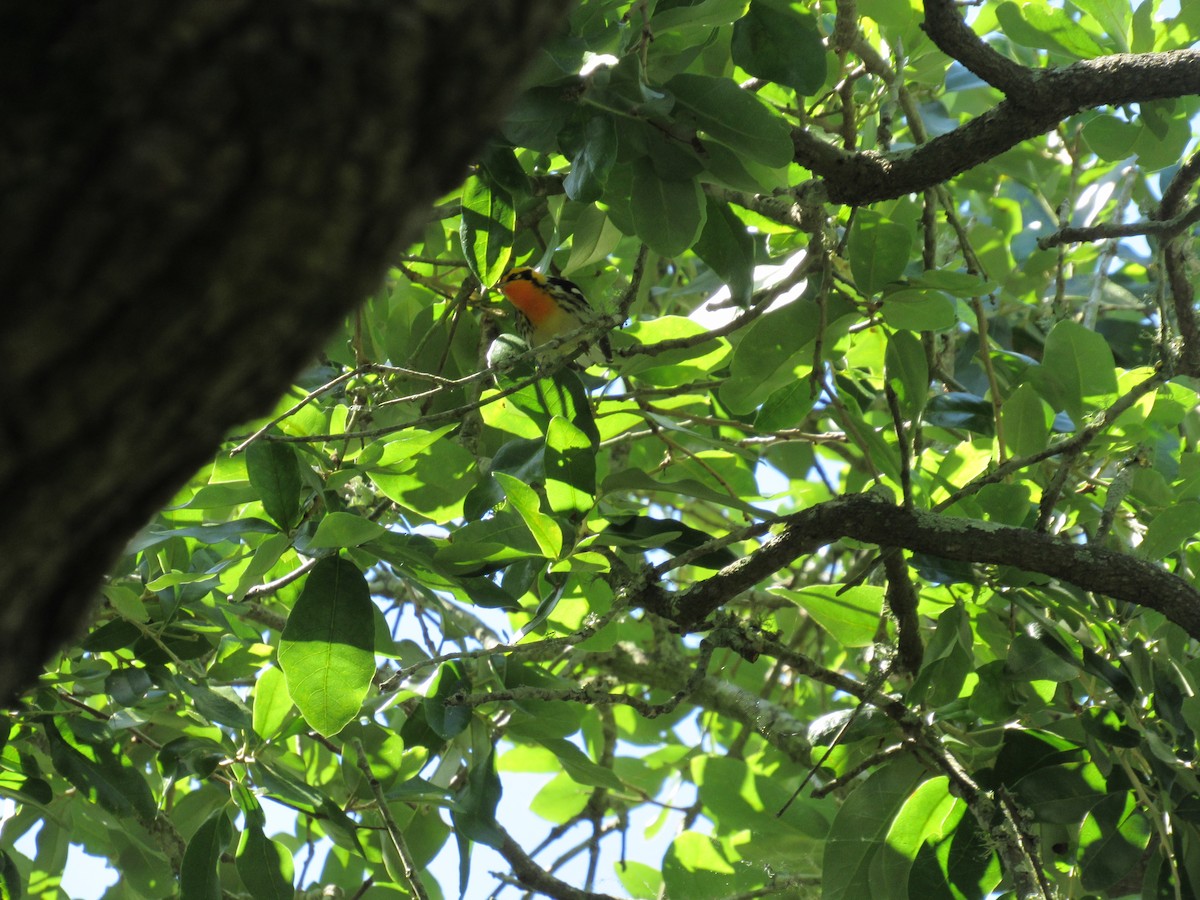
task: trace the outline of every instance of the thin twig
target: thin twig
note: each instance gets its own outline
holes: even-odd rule
[[[429,896],[420,878],[418,867],[408,847],[402,831],[391,814],[382,786],[369,766],[367,754],[360,738],[354,737],[353,742],[356,751],[358,767],[367,781],[375,798],[376,806],[392,845],[402,864],[404,876],[408,883],[407,887],[418,900],[428,900]]]

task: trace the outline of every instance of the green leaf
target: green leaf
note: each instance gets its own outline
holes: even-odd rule
[[[566,99],[564,90],[557,86],[539,86],[527,90],[516,99],[501,126],[502,133],[513,145],[550,153],[558,151],[557,138],[559,132],[576,109],[576,105]]]
[[[1033,815],[1040,821],[1075,826],[1106,794],[1105,778],[1093,763],[1071,763],[1040,768],[1023,777],[1012,787],[1019,800],[1030,809]]]
[[[797,11],[789,5],[779,6],[759,0],[752,0],[746,14],[734,24],[731,48],[733,62],[752,75],[790,87],[803,95],[813,95],[824,85],[827,75],[826,54],[815,18],[810,13]]]
[[[268,516],[284,531],[289,531],[299,518],[300,492],[303,487],[299,460],[293,447],[289,443],[267,440],[257,440],[246,449],[246,468],[250,483],[257,493]]]
[[[771,167],[785,166],[792,161],[794,149],[789,128],[784,119],[774,113],[752,93],[742,89],[730,79],[689,73],[683,73],[672,78],[664,87],[676,97],[675,121],[679,124],[692,126],[698,131],[755,161]]]
[[[908,418],[915,418],[925,406],[930,390],[930,378],[925,350],[920,340],[906,330],[889,335],[885,356],[885,372],[896,393],[901,411]]]
[[[180,900],[221,900],[222,890],[218,867],[221,855],[229,845],[232,839],[233,827],[223,807],[206,820],[199,828],[188,843],[180,868]]]
[[[14,861],[8,852],[0,849],[0,900],[23,900],[25,895],[23,886],[24,880]]]
[[[913,236],[909,229],[886,219],[882,216],[869,210],[858,209],[847,243],[847,254],[856,285],[862,293],[869,296],[880,292],[887,284],[899,280],[909,261]]]
[[[1103,892],[1125,877],[1139,862],[1152,834],[1150,824],[1132,791],[1113,793],[1100,801],[1085,817],[1079,832],[1081,882],[1086,891]]]
[[[243,731],[250,731],[252,726],[252,715],[250,710],[231,688],[225,687],[214,688],[205,683],[192,681],[181,673],[175,677],[175,682],[194,704],[196,711],[208,721],[225,725]]]
[[[1058,51],[1079,58],[1089,58],[1110,52],[1099,46],[1089,33],[1069,16],[1063,14],[1062,9],[1053,9],[1041,2],[1027,2],[1018,7],[1016,3],[1006,2],[996,7],[996,16],[1006,35],[1016,43],[1028,47]]]
[[[1140,131],[1134,146],[1140,164],[1145,171],[1156,171],[1178,163],[1182,157],[1191,135],[1190,126],[1186,115],[1181,115],[1177,102],[1173,100],[1147,101],[1139,104],[1140,115],[1139,120]]]
[[[806,612],[840,644],[849,647],[862,647],[871,645],[879,628],[884,596],[883,588],[871,585],[862,585],[847,587],[840,585],[815,585],[799,589],[773,588],[771,592],[790,600]]]
[[[798,379],[773,391],[762,404],[754,420],[754,427],[761,432],[770,432],[796,427],[813,407],[820,392],[819,386],[815,385],[812,379]]]
[[[1095,19],[1115,42],[1120,53],[1129,52],[1128,31],[1132,13],[1132,5],[1126,0],[1076,0],[1074,5]]]
[[[738,865],[722,842],[710,835],[688,830],[677,835],[662,862],[664,895],[668,897],[683,897],[692,900],[725,900],[762,886],[759,882],[765,877],[760,868],[757,873],[748,867]]]
[[[966,429],[976,433],[989,435],[994,433],[994,407],[990,402],[976,395],[962,392],[950,392],[935,395],[927,402],[925,419],[929,424],[950,429]]]
[[[720,387],[720,398],[736,414],[746,414],[755,410],[759,404],[779,388],[794,385],[800,372],[811,368],[812,360],[811,342],[817,337],[821,324],[821,312],[817,305],[798,300],[760,316],[746,329],[734,350],[729,376]]]
[[[477,460],[458,443],[443,439],[439,439],[402,467],[402,471],[370,471],[370,479],[381,493],[401,506],[441,525],[461,516],[463,500],[473,484],[471,472]]]
[[[472,272],[482,285],[489,287],[496,283],[509,266],[516,220],[512,197],[503,189],[492,185],[484,177],[470,177],[463,190],[460,235],[463,253]]]
[[[1081,134],[1089,149],[1103,160],[1115,162],[1123,160],[1133,155],[1135,145],[1141,134],[1141,128],[1136,124],[1119,119],[1111,115],[1100,115],[1090,119],[1084,126]]]
[[[1010,450],[1017,455],[1024,456],[1039,452],[1048,445],[1053,417],[1053,413],[1029,382],[1020,385],[1006,401],[1002,408],[1002,418],[1005,439]]]
[[[291,712],[294,705],[287,690],[286,679],[281,669],[273,666],[265,669],[258,676],[253,692],[252,724],[254,732],[265,741],[278,735]]]
[[[886,851],[876,853],[871,863],[869,876],[872,900],[910,900],[909,880],[910,873],[918,851],[927,840],[937,841],[952,831],[961,817],[964,803],[949,792],[947,776],[939,776],[924,782],[905,800],[887,832],[883,842]]]
[[[910,3],[905,0],[901,2],[894,0],[859,0],[858,5],[859,12],[875,20],[879,25],[897,32],[903,33],[913,21],[914,12]]]
[[[616,159],[617,135],[612,119],[608,115],[598,114],[588,118],[583,128],[581,147],[572,156],[571,167],[563,182],[563,188],[568,197],[576,202],[587,203],[600,199],[607,176]]]
[[[599,206],[589,205],[580,214],[575,223],[571,238],[571,251],[568,261],[563,270],[563,274],[569,277],[571,273],[604,260],[615,249],[621,238],[621,232]]]
[[[1005,674],[1014,681],[1033,681],[1038,680],[1064,682],[1078,678],[1080,674],[1080,666],[1069,661],[1048,647],[1040,640],[1027,634],[1018,634],[1013,639],[1005,665]]]
[[[43,724],[50,748],[50,757],[55,769],[87,798],[117,816],[137,818],[147,823],[153,819],[156,811],[156,804],[146,779],[142,774],[122,764],[117,747],[110,742],[88,746],[86,754],[68,742],[53,724],[47,721]]]
[[[1054,409],[1066,410],[1077,428],[1083,427],[1087,412],[1105,407],[1115,400],[1117,392],[1115,365],[1111,350],[1102,336],[1070,320],[1063,320],[1056,324],[1046,339],[1042,364],[1032,372],[1033,384]]]
[[[562,417],[554,416],[547,430],[544,461],[546,481],[546,496],[550,510],[555,513],[586,513],[595,504],[596,482],[596,451],[592,442],[584,433]]]
[[[543,555],[552,560],[556,560],[561,556],[563,539],[561,530],[552,517],[541,512],[540,507],[540,499],[534,490],[516,478],[501,472],[492,473],[502,487],[510,504],[522,518],[538,545]]]
[[[1159,560],[1178,550],[1182,546],[1195,540],[1196,536],[1200,531],[1200,503],[1193,501],[1185,501],[1176,505],[1165,508],[1151,521],[1141,544],[1137,547],[1136,554],[1140,557],[1151,560]]]
[[[706,197],[707,210],[703,230],[692,251],[710,266],[729,288],[733,303],[744,306],[748,304],[753,286],[754,252],[753,242],[744,224],[727,204],[711,197]]]
[[[684,28],[708,28],[730,24],[743,14],[746,6],[746,0],[701,0],[696,3],[669,5],[663,5],[661,9],[656,10],[650,22],[650,27],[656,32],[662,32]]]
[[[294,897],[292,856],[279,845],[267,838],[261,826],[257,823],[247,824],[242,833],[236,853],[236,867],[240,878],[255,900],[290,900]]]
[[[315,532],[308,543],[308,549],[327,549],[359,546],[375,539],[386,533],[387,529],[375,522],[354,513],[340,512],[335,511],[327,514],[320,521]]]
[[[215,524],[162,530],[157,528],[144,530],[126,547],[126,552],[132,554],[160,545],[174,538],[193,538],[205,544],[219,544],[227,541],[240,542],[245,533],[277,534],[278,530],[275,526],[259,518],[246,518]]]
[[[469,771],[466,784],[456,797],[451,809],[451,816],[456,834],[495,848],[502,847],[506,836],[497,826],[495,814],[502,792],[502,787],[496,771],[494,750],[489,746],[486,753],[477,755]],[[460,881],[460,890],[465,886],[465,878]]]
[[[881,311],[883,320],[894,329],[913,331],[944,331],[954,328],[957,323],[955,304],[949,297],[938,291],[904,289],[884,294]]]
[[[597,542],[612,546],[636,548],[642,550],[662,549],[674,556],[693,550],[712,539],[713,535],[675,520],[665,519],[649,515],[624,517],[614,516],[609,519],[609,527],[596,536]],[[714,569],[719,569],[739,559],[729,548],[717,548],[697,557],[692,564]]]
[[[657,900],[661,895],[663,884],[662,874],[659,869],[633,860],[614,862],[614,871],[623,888],[635,900]]]
[[[336,734],[359,712],[375,671],[373,647],[374,625],[370,591],[362,574],[352,562],[338,557],[329,557],[318,561],[308,576],[280,637],[278,659],[285,676],[290,696],[310,726],[326,737]]]
[[[674,257],[691,247],[700,234],[705,222],[705,200],[699,184],[695,180],[675,181],[661,179],[648,159],[639,159],[634,163],[631,208],[633,223],[638,235],[657,253],[666,257]]]
[[[587,393],[578,374],[569,370],[560,370],[550,378],[540,379],[509,396],[508,402],[527,413],[540,427],[541,433],[545,432],[554,416],[559,416],[570,422],[583,433],[595,444],[599,444],[599,435]]]
[[[613,771],[597,764],[575,745],[563,739],[541,738],[539,743],[554,754],[566,774],[576,783],[589,786],[606,788],[617,791],[625,791],[625,785]]]
[[[472,721],[472,708],[465,705],[448,705],[446,701],[457,694],[470,692],[471,682],[465,669],[460,662],[453,661],[442,664],[432,692],[422,703],[426,721],[435,734],[444,740],[450,740],[463,732]]]
[[[824,900],[858,900],[872,896],[871,869],[876,855],[891,852],[885,842],[894,818],[913,794],[924,777],[924,768],[914,756],[905,755],[878,768],[848,796],[838,811],[830,830],[822,862]]]

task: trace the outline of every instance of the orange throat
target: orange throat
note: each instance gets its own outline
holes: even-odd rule
[[[503,286],[502,290],[511,303],[525,315],[535,327],[551,316],[557,309],[557,305],[551,296],[528,281],[517,280]]]

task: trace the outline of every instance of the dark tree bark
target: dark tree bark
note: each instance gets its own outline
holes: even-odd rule
[[[844,537],[885,547],[900,547],[949,560],[1011,566],[1026,571],[1040,573],[1091,591],[1162,613],[1194,638],[1200,640],[1200,589],[1154,562],[1100,547],[1077,543],[1037,531],[896,506],[872,493],[839,497],[783,518],[781,531],[749,555],[683,591],[671,594],[655,581],[629,592],[630,601],[672,620],[685,631],[704,630],[711,615],[729,600],[799,558]]]
[[[0,337],[0,498],[0,696],[26,686],[57,643],[79,628],[99,579],[126,541],[216,447],[229,427],[267,409],[341,316],[377,285],[390,252],[410,238],[434,198],[462,179],[467,162],[500,114],[535,46],[558,25],[567,0],[410,0],[183,0],[162,4],[47,0],[0,9],[0,290],[5,312]]]

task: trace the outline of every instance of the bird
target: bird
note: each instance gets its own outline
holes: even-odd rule
[[[520,336],[530,348],[536,348],[558,337],[596,323],[599,317],[577,285],[567,279],[546,275],[530,267],[522,266],[512,269],[500,279],[498,287],[517,310],[517,329]],[[568,353],[574,358],[588,349],[588,343],[594,340],[603,359],[594,358],[599,354],[591,354],[588,363],[599,364],[610,359],[612,353],[607,334],[596,337],[580,335],[577,340],[564,346],[561,352]]]

